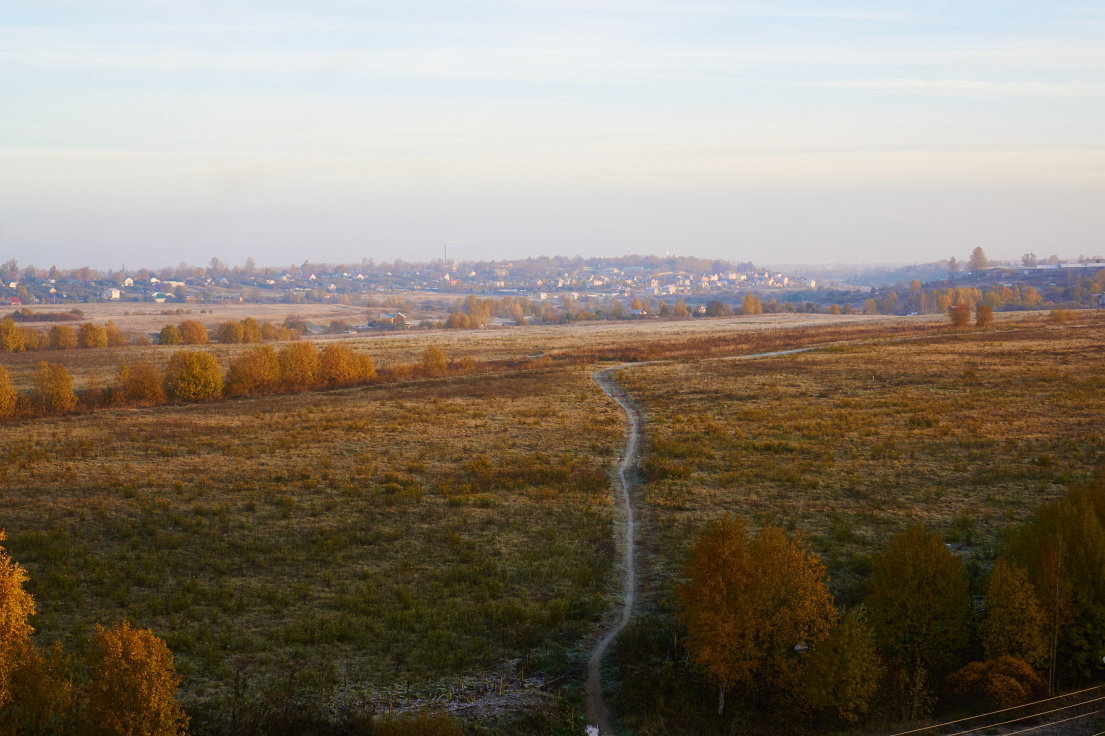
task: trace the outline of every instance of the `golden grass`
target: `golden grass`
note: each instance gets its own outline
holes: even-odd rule
[[[681,361],[627,368],[619,378],[645,410],[649,441],[644,462],[645,500],[662,589],[675,574],[693,532],[707,519],[723,514],[736,514],[802,531],[830,556],[872,549],[889,534],[917,520],[978,544],[992,544],[1003,525],[1025,519],[1036,506],[1089,477],[1105,455],[1105,323],[1098,317],[1068,329],[1030,323],[1011,328],[964,331],[911,340],[848,345],[820,351],[746,361],[724,360]]]
[[[126,617],[165,636],[180,661],[190,699],[226,691],[240,657],[272,676],[286,660],[345,670],[349,677],[368,684],[426,680],[498,667],[506,660],[576,647],[608,608],[613,518],[606,471],[621,440],[622,419],[582,369],[475,377],[201,405],[124,410],[23,423],[0,451],[0,525],[9,531],[11,552],[30,570],[40,611],[34,622],[43,637],[77,639],[77,630]]]
[[[417,361],[428,345],[440,345],[450,359],[472,358],[491,373],[208,404],[118,410],[10,423],[0,458],[0,526],[9,530],[12,554],[30,569],[41,613],[34,622],[43,637],[77,641],[93,622],[112,623],[125,616],[164,635],[179,658],[190,702],[220,702],[242,662],[270,683],[294,661],[317,683],[342,681],[381,687],[493,670],[514,659],[571,668],[596,624],[611,606],[614,513],[606,476],[622,440],[623,417],[590,379],[595,359],[668,358],[669,362],[626,369],[618,376],[647,410],[646,521],[661,574],[651,582],[656,590],[666,586],[694,528],[719,513],[739,513],[802,529],[828,554],[865,549],[915,517],[991,540],[994,530],[1086,475],[1103,454],[1103,324],[1091,314],[1068,326],[1003,319],[992,329],[949,332],[940,320],[779,315],[767,317],[450,332],[423,332],[345,339],[384,367]],[[108,381],[124,359],[164,364],[176,347],[153,346],[3,355],[21,385],[38,359],[64,362],[84,386],[95,374]],[[698,358],[778,349],[837,341],[832,350],[748,362]],[[247,345],[212,346],[224,366]],[[904,334],[915,339],[871,345],[854,342]]]
[[[371,356],[379,368],[419,362],[427,346],[442,347],[450,360],[493,361],[510,367],[533,363],[534,359],[547,363],[602,359],[639,359],[672,354],[697,355],[709,350],[728,354],[769,347],[781,341],[789,346],[805,331],[805,340],[824,341],[892,329],[922,330],[942,326],[945,319],[932,317],[892,318],[885,317],[782,314],[727,318],[581,323],[561,325],[492,328],[477,330],[414,330],[363,335],[330,335],[308,338],[322,344],[333,339]],[[70,372],[78,389],[110,383],[123,362],[148,362],[163,369],[174,351],[199,348],[213,352],[224,367],[251,344],[148,346],[0,353],[0,363],[11,372],[16,387],[27,392],[35,365],[41,361],[63,363]],[[236,319],[252,316],[264,320],[265,313],[241,309],[256,305],[238,305],[231,316]],[[198,314],[165,317],[165,323],[177,324]]]

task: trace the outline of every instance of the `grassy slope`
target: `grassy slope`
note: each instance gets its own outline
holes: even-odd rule
[[[338,666],[358,681],[424,680],[496,667],[509,658],[576,645],[607,609],[606,584],[610,571],[612,520],[606,472],[621,439],[621,416],[580,369],[433,381],[214,404],[117,411],[30,422],[13,427],[0,454],[0,525],[9,531],[11,553],[28,567],[41,614],[33,621],[44,638],[78,639],[77,630],[126,616],[165,635],[179,658],[190,695],[225,691],[239,655],[270,673],[289,660],[327,676]]]
[[[691,534],[703,521],[720,514],[744,514],[758,523],[772,522],[806,533],[828,556],[867,550],[915,519],[975,542],[992,542],[1001,526],[1026,517],[1038,503],[1087,478],[1105,456],[1105,322],[1097,320],[1075,327],[1034,326],[965,332],[896,343],[860,345],[752,361],[709,360],[646,365],[623,371],[621,381],[646,410],[649,441],[644,467],[655,558],[663,571],[656,588],[663,591],[676,573]]]

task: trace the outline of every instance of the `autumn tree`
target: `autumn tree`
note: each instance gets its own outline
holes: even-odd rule
[[[19,396],[17,391],[14,386],[10,373],[5,367],[0,366],[0,419],[10,418],[15,414],[18,407]]]
[[[763,313],[763,307],[760,298],[755,293],[750,293],[745,295],[742,301],[742,313],[746,315],[758,315]]]
[[[809,656],[805,676],[807,700],[814,708],[823,712],[830,712],[842,722],[857,723],[867,712],[878,687],[883,669],[875,647],[873,632],[860,611],[845,614],[829,633],[827,638],[815,647]]]
[[[244,342],[244,329],[241,322],[235,321],[222,322],[216,327],[215,336],[218,342],[229,344],[235,344]]]
[[[947,548],[937,533],[927,531],[922,525],[914,525],[890,539],[883,550],[873,557],[866,605],[877,643],[883,654],[908,672],[923,670],[938,677],[949,671],[966,644],[971,616],[967,577],[961,560]]]
[[[349,386],[362,380],[362,364],[359,355],[349,347],[332,343],[325,346],[319,354],[318,365],[318,382],[327,387]]]
[[[970,321],[971,311],[969,305],[963,302],[957,302],[946,309],[950,321],[953,327],[958,328],[968,327]]]
[[[48,349],[49,345],[49,337],[47,333],[43,331],[26,327],[19,328],[23,340],[24,350],[31,350],[35,351]]]
[[[164,385],[167,395],[175,399],[187,401],[204,401],[220,398],[223,389],[222,374],[215,356],[209,352],[196,350],[181,350],[174,353],[170,358],[166,368]]]
[[[948,676],[948,682],[954,693],[974,707],[981,703],[990,708],[1007,708],[1044,697],[1047,693],[1047,687],[1042,678],[1024,661],[1012,656],[1002,656],[979,662],[972,662]]]
[[[0,706],[0,733],[33,735],[66,734],[73,733],[77,715],[75,690],[69,675],[72,660],[58,641],[43,651],[27,640],[22,648],[18,664],[9,680],[13,707],[6,710]]]
[[[241,321],[242,333],[242,342],[247,343],[259,343],[263,341],[262,328],[255,319],[251,317],[247,317]]]
[[[173,325],[166,325],[160,330],[158,338],[158,343],[164,345],[177,345],[181,343],[182,339],[179,331],[177,327]]]
[[[23,333],[11,317],[7,317],[0,321],[0,351],[9,352],[15,352],[22,351],[25,347],[25,338]]]
[[[993,309],[985,304],[980,304],[976,310],[976,317],[975,321],[977,327],[985,327],[989,325],[993,322]]]
[[[878,314],[878,309],[876,301],[872,298],[864,299],[862,313],[868,315],[873,315]]]
[[[48,334],[49,344],[49,348],[62,350],[75,348],[77,345],[77,335],[71,326],[59,324],[51,327]]]
[[[104,325],[104,329],[107,347],[115,347],[124,346],[128,344],[127,338],[113,322],[109,321]]]
[[[231,362],[224,380],[224,391],[229,396],[241,396],[262,395],[275,392],[280,383],[280,364],[276,351],[270,346],[258,346],[241,354]]]
[[[81,325],[77,332],[77,343],[79,348],[96,348],[107,347],[108,343],[107,333],[104,327],[90,322]]]
[[[185,320],[179,325],[178,330],[182,343],[187,344],[207,344],[209,341],[209,336],[206,328],[201,322],[194,320]]]
[[[12,700],[12,686],[11,679],[23,656],[33,630],[26,620],[35,612],[34,598],[22,588],[29,577],[24,569],[13,561],[4,547],[0,545],[0,711]],[[0,530],[0,542],[5,541],[6,535]]]
[[[125,621],[113,630],[98,625],[92,643],[90,662],[90,682],[84,719],[91,732],[101,736],[178,736],[187,732],[188,719],[183,709],[174,699],[181,680],[175,669],[173,657],[165,643],[150,630],[137,628]]]
[[[1030,521],[1015,529],[1008,537],[1007,558],[1025,568],[1045,617],[1045,634],[1049,649],[1048,654],[1049,685],[1054,687],[1086,681],[1099,673],[1101,658],[1100,643],[1105,640],[1105,565],[1105,475],[1100,475],[1091,486],[1071,489],[1064,497],[1039,507]]]
[[[319,365],[319,354],[314,342],[299,342],[286,346],[279,351],[278,355],[282,384],[290,391],[304,391],[313,387],[316,383]]]
[[[986,593],[986,614],[980,626],[979,632],[987,660],[1010,655],[1026,662],[1032,667],[1041,668],[1047,661],[1047,642],[1045,632],[1046,621],[1035,591],[1024,568],[999,557],[993,568]]]
[[[445,328],[450,329],[468,329],[471,325],[471,320],[467,314],[457,311],[459,312],[452,312],[445,321]]]
[[[728,316],[733,315],[733,310],[731,306],[719,300],[712,300],[707,303],[706,314],[711,317]]]
[[[818,645],[827,635],[836,620],[836,612],[826,585],[824,565],[814,554],[787,538],[779,528],[765,526],[754,539],[747,538],[743,520],[730,518],[713,522],[700,534],[690,552],[685,570],[686,582],[677,589],[681,621],[687,630],[687,649],[693,662],[719,685],[719,713],[723,711],[725,691],[737,685],[760,695],[794,690],[798,687],[801,665],[798,649]]]
[[[73,379],[63,365],[43,362],[39,362],[34,372],[33,378],[35,403],[43,414],[58,414],[72,411],[77,406],[77,397],[73,389]]]
[[[975,272],[983,270],[989,265],[989,262],[982,247],[975,247],[972,251],[967,266],[969,271],[975,271]]]
[[[430,346],[423,351],[422,360],[422,367],[425,374],[429,376],[436,376],[444,374],[447,368],[447,359],[444,352],[438,346]]]
[[[116,382],[119,392],[126,401],[133,404],[151,406],[160,404],[165,402],[164,376],[160,370],[148,362],[138,362],[121,366],[116,378]]]

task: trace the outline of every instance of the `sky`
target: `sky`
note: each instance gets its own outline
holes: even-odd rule
[[[0,0],[0,257],[38,266],[145,267],[253,259],[260,265],[405,259],[503,259],[545,255],[681,254],[762,263],[919,262],[966,256],[977,245],[993,258],[1016,258],[1027,252],[1072,257],[1105,253],[1105,1],[875,0],[445,0]]]

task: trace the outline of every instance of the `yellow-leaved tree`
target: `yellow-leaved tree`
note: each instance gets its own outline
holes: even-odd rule
[[[1048,652],[1046,633],[1047,622],[1027,572],[1024,568],[999,558],[994,565],[987,589],[986,602],[986,615],[979,628],[980,636],[987,659],[994,659],[1004,656],[1017,657],[1038,670],[1046,664]]]
[[[188,718],[174,697],[181,680],[175,669],[172,654],[164,642],[150,630],[137,628],[125,621],[113,629],[97,626],[93,639],[90,666],[91,679],[85,715],[86,724],[90,731],[101,736],[175,736],[186,733]]]
[[[0,365],[0,419],[8,418],[14,415],[18,407],[18,393],[13,384],[10,374],[6,368]]]
[[[331,343],[325,346],[319,355],[318,380],[321,384],[327,387],[349,386],[359,381],[361,372],[358,354],[348,347]]]
[[[231,362],[224,381],[224,390],[228,396],[257,396],[275,392],[280,383],[280,364],[276,351],[270,346],[259,346],[244,352]]]
[[[165,373],[165,388],[168,395],[174,398],[187,401],[204,401],[218,399],[223,393],[223,376],[215,356],[209,352],[196,350],[183,350],[175,353],[170,357]]]
[[[445,354],[438,346],[430,346],[423,351],[422,361],[422,365],[424,372],[427,376],[438,376],[444,374],[447,369],[448,362]]]
[[[288,345],[279,351],[278,356],[282,383],[289,391],[305,391],[315,386],[319,365],[319,355],[316,346],[310,342],[301,342]]]
[[[24,569],[13,561],[5,549],[0,545],[0,711],[12,700],[12,676],[25,655],[33,630],[26,620],[35,612],[34,598],[22,588],[29,577]],[[6,538],[5,532],[0,532],[0,542]]]
[[[73,389],[73,379],[63,365],[43,362],[38,362],[33,376],[35,401],[40,411],[44,414],[60,414],[75,410],[77,403],[77,397]]]
[[[711,523],[701,534],[691,550],[685,570],[686,582],[677,590],[681,620],[687,631],[687,648],[692,660],[719,685],[718,712],[723,713],[726,690],[738,685],[754,697],[762,699],[770,695],[796,691],[801,685],[804,651],[825,639],[838,617],[826,584],[826,568],[816,555],[788,538],[781,529],[766,525],[755,538],[748,539],[742,519],[730,518]]]
[[[161,371],[150,363],[140,362],[121,366],[117,375],[117,385],[118,389],[126,401],[134,404],[151,406],[160,404],[165,402],[166,396],[164,389],[164,377]]]

